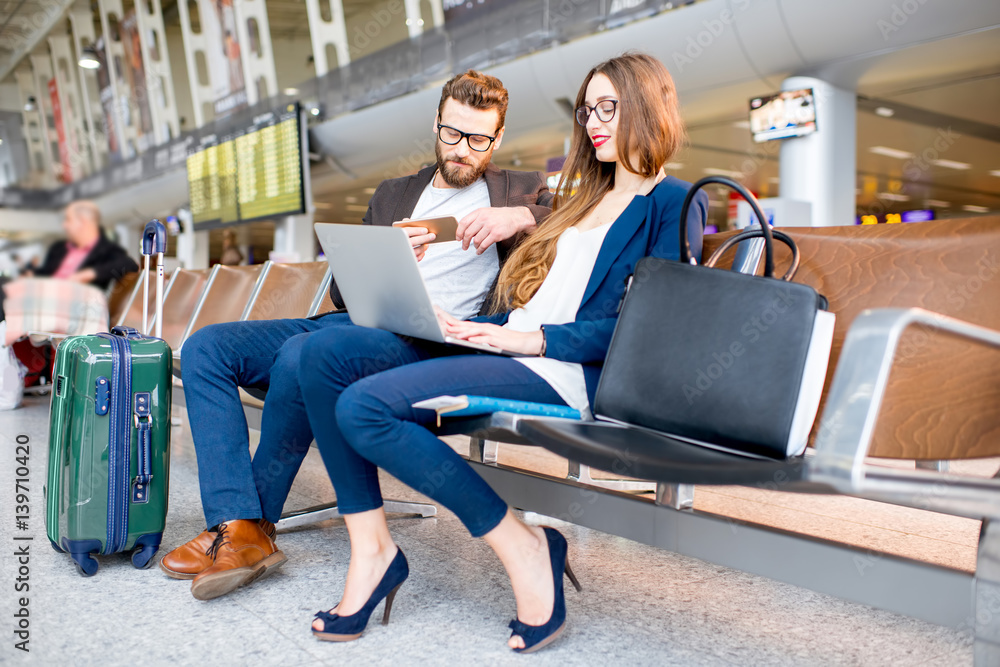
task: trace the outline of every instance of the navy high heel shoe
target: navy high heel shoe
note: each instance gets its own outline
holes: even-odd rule
[[[508,624],[512,631],[511,637],[520,635],[525,647],[513,649],[517,653],[530,653],[538,650],[553,642],[564,631],[566,614],[563,584],[563,574],[567,575],[577,591],[582,591],[581,587],[570,567],[567,556],[567,541],[556,529],[545,527],[543,529],[547,540],[554,584],[554,605],[552,614],[545,624],[538,626],[527,625],[515,618]]]
[[[355,640],[361,636],[374,609],[384,598],[386,602],[382,623],[384,625],[388,623],[390,612],[396,592],[408,576],[408,563],[402,551],[398,549],[396,554],[383,577],[366,603],[359,611],[349,616],[344,616],[324,611],[317,612],[314,617],[323,621],[324,625],[322,632],[313,628],[312,632],[318,639],[326,641],[343,642]]]

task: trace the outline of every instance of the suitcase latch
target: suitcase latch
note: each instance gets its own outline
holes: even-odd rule
[[[108,414],[110,407],[110,383],[108,378],[102,376],[95,379],[95,411],[98,416],[103,416]],[[60,380],[63,378],[60,376]]]

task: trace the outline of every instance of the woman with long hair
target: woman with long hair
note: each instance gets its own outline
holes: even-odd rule
[[[498,398],[568,405],[587,413],[610,341],[626,279],[640,257],[679,258],[679,214],[689,184],[664,175],[663,169],[685,138],[673,82],[663,63],[645,54],[629,53],[598,65],[586,77],[576,99],[576,125],[552,216],[520,244],[506,263],[497,283],[499,314],[463,322],[440,313],[449,335],[530,356],[468,354],[461,348],[404,339],[388,332],[358,327],[325,339],[320,331],[305,344],[299,378],[311,426],[336,492],[352,545],[344,595],[333,610],[318,613],[312,627],[319,639],[343,642],[360,637],[374,608],[385,598],[385,623],[396,592],[408,576],[407,560],[392,540],[382,506],[377,467],[452,510],[474,537],[482,537],[497,554],[510,578],[518,609],[508,646],[525,653],[546,646],[560,634],[565,624],[564,572],[576,586],[567,558],[567,542],[555,529],[529,526],[519,520],[465,460],[423,426],[434,421],[434,412],[411,407],[415,402],[443,395],[484,395]],[[698,255],[708,199],[701,193],[686,223]]]

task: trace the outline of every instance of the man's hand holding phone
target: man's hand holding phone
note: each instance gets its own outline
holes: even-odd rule
[[[426,252],[426,244],[433,242],[437,236],[426,228],[420,227],[413,227],[394,225],[399,227],[404,230],[409,237],[410,244],[413,248],[418,261],[422,260]],[[399,222],[404,222],[409,220],[409,218],[404,218]]]

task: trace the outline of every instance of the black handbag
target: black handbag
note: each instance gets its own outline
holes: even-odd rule
[[[827,300],[809,286],[790,282],[798,265],[798,250],[790,236],[771,230],[754,196],[733,180],[712,175],[697,182],[688,193],[682,209],[680,231],[681,262],[648,257],[639,261],[630,280],[597,390],[594,411],[596,418],[641,427],[699,444],[759,456],[782,459],[803,453],[818,408],[832,341],[833,314],[826,312]],[[762,226],[732,237],[701,267],[691,258],[685,222],[694,195],[708,183],[720,183],[737,191],[748,201]],[[712,268],[722,254],[738,242],[763,236],[765,268],[763,277]],[[774,278],[773,237],[793,249],[792,266],[781,279]]]

